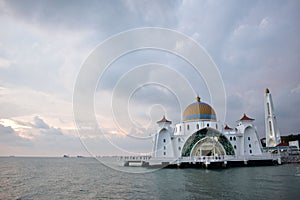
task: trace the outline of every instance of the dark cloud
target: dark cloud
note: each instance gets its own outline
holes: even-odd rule
[[[41,129],[40,132],[44,134],[55,135],[63,135],[63,133],[61,129],[59,128],[55,128],[50,126],[45,122],[44,121],[44,120],[37,116],[36,117],[35,115],[34,120],[33,128]]]
[[[34,119],[34,127],[36,128],[45,129],[49,129],[50,128],[49,125],[45,123],[42,119],[37,116],[35,116]]]
[[[48,26],[51,28],[66,28],[74,30],[83,29],[102,31],[100,32],[116,33],[125,29],[138,27],[142,25],[156,25],[167,26],[174,25],[177,21],[176,15],[175,13],[180,1],[150,1],[137,1],[125,0],[112,3],[110,0],[100,0],[102,1],[93,0],[88,2],[81,0],[76,0],[71,3],[67,0],[59,1],[44,0],[40,1],[31,0],[26,2],[15,0],[11,1],[5,1],[4,5],[5,11],[12,14],[18,18],[39,26]]]
[[[5,126],[1,124],[0,125],[0,143],[13,146],[30,146],[32,144],[29,140],[19,136],[13,128],[9,126]]]
[[[15,134],[15,131],[9,126],[7,127],[1,124],[0,125],[0,133],[4,135],[10,135]]]

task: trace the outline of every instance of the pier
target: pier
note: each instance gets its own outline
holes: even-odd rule
[[[250,156],[239,156],[241,157],[233,156],[227,156],[229,155],[221,156],[195,156],[191,157],[171,158],[173,157],[154,158],[150,156],[120,156],[119,161],[123,163],[123,166],[134,167],[143,167],[156,168],[154,167],[163,168],[223,168],[239,166],[247,166],[268,165],[281,164],[280,160],[280,156],[268,154],[268,156],[264,155]]]

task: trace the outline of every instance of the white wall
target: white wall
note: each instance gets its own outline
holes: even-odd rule
[[[261,148],[260,142],[256,132],[256,129],[252,126],[247,126],[246,128],[245,126],[244,135],[245,153],[247,155],[258,155],[262,153]]]
[[[171,134],[170,131],[164,128],[162,129],[161,129],[157,135],[157,137],[155,146],[155,151],[154,153],[155,157],[174,157],[173,147],[171,138]]]

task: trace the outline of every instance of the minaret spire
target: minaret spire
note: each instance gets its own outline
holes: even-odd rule
[[[267,88],[266,87],[265,94],[265,123],[266,141],[266,146],[269,147],[274,147],[278,145],[281,141],[280,133],[277,126],[276,116],[275,116],[273,103],[271,94],[269,89]]]

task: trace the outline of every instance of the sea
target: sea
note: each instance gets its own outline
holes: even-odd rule
[[[2,157],[0,160],[0,199],[6,200],[13,199],[52,199],[145,199],[240,199],[271,199],[275,200],[280,199],[300,199],[300,164],[290,164],[275,166],[251,167],[241,167],[222,169],[148,169],[137,167],[124,167],[113,162],[109,164],[98,159],[92,158],[40,158],[18,157]]]

